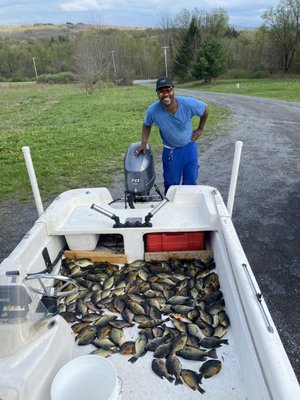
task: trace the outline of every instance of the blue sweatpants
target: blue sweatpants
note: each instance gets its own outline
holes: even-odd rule
[[[184,185],[193,185],[197,184],[198,172],[199,168],[198,157],[198,146],[196,142],[192,141],[185,146],[172,149],[169,149],[164,147],[162,155],[163,171],[165,194],[171,185],[178,185],[182,183]]]

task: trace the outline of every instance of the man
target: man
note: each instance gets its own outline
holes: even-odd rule
[[[203,133],[204,128],[208,115],[208,106],[203,102],[194,98],[184,97],[175,97],[174,92],[174,86],[171,80],[167,77],[160,77],[156,83],[156,90],[159,100],[149,106],[147,110],[142,129],[142,138],[140,146],[136,148],[134,154],[138,155],[141,151],[145,151],[147,143],[153,122],[159,129],[164,148],[162,153],[163,173],[165,193],[171,185],[178,185],[181,183],[185,185],[195,185],[197,182],[199,165],[198,162],[198,147],[196,141]],[[200,118],[197,129],[193,131],[192,126],[192,116],[199,116]]]

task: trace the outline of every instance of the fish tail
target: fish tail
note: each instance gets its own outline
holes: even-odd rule
[[[172,383],[173,383],[174,379],[173,377],[169,376],[168,375],[167,380]]]
[[[211,358],[217,359],[217,353],[216,349],[212,349],[210,350],[206,353],[206,357],[207,356]]]
[[[129,362],[134,363],[136,362],[138,358],[135,356],[134,356],[129,359],[128,360]]]
[[[206,393],[205,392],[204,388],[203,390],[199,385],[197,390],[202,394]]]
[[[178,377],[177,379],[176,377],[175,384],[175,385],[179,385],[183,384],[183,383],[180,377]]]

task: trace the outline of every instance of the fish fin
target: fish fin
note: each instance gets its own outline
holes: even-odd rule
[[[175,383],[175,385],[180,385],[184,383],[182,381],[181,378],[176,378]]]
[[[202,379],[203,377],[202,373],[199,373],[198,376],[198,381],[200,385],[202,383]]]
[[[142,357],[148,352],[145,350],[138,356],[135,355],[129,359],[128,360],[129,362],[134,363],[138,360],[138,358]]]
[[[209,350],[206,354],[206,356],[212,358],[217,359],[217,353],[216,349],[213,349]]]
[[[147,352],[147,350],[144,350],[140,355],[139,357],[143,357]]]

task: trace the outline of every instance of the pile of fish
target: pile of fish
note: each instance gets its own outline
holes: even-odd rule
[[[93,344],[96,349],[91,353],[107,357],[117,352],[127,355],[131,355],[128,361],[134,363],[147,352],[153,352],[152,369],[161,379],[165,378],[176,385],[185,383],[194,390],[204,393],[201,383],[203,378],[210,378],[221,370],[221,363],[217,358],[216,349],[229,341],[223,338],[229,325],[229,319],[225,311],[225,304],[218,277],[214,271],[215,263],[211,256],[199,260],[175,260],[146,262],[142,259],[120,266],[106,262],[92,262],[88,259],[74,260],[63,260],[61,273],[76,280],[80,290],[74,294],[62,298],[58,307],[60,315],[71,323],[78,345],[86,345]],[[203,362],[197,371],[182,368],[181,359]],[[126,329],[131,329],[136,327],[136,340],[126,340]]]

